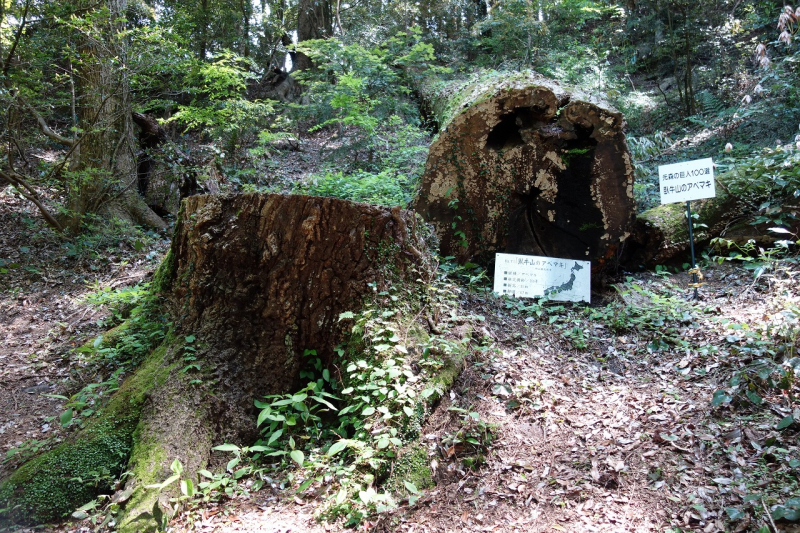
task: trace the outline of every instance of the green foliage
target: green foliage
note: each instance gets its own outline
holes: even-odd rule
[[[335,172],[330,171],[318,176],[310,178],[306,184],[296,186],[294,192],[305,194],[346,199],[359,202],[390,206],[400,205],[405,206],[411,201],[414,183],[410,181],[408,177],[391,170],[386,170],[376,173],[361,171],[345,174],[341,171]]]
[[[344,159],[350,168],[368,170],[372,172],[394,170],[415,179],[420,170],[426,153],[424,132],[420,129],[418,115],[410,99],[409,83],[415,72],[424,72],[433,58],[432,47],[420,41],[420,30],[415,28],[408,33],[401,32],[379,47],[369,48],[356,44],[346,44],[334,39],[302,42],[302,50],[312,58],[317,68],[300,76],[309,88],[310,103],[300,110],[301,116],[312,118],[318,123],[313,129],[338,126],[338,146],[331,151],[331,157],[336,159],[338,169]]]
[[[268,126],[275,109],[272,101],[252,101],[246,98],[247,81],[255,76],[248,67],[252,66],[247,59],[226,50],[220,53],[209,63],[201,62],[196,64],[187,81],[192,90],[192,104],[178,106],[178,111],[167,121],[180,123],[187,129],[201,129],[213,139],[221,143],[232,156],[236,156],[243,146],[251,144],[261,130]]]
[[[390,464],[417,439],[428,407],[440,398],[458,375],[469,340],[455,340],[440,336],[429,337],[410,317],[425,302],[428,309],[444,312],[455,297],[452,286],[442,282],[381,291],[374,285],[375,295],[362,311],[341,313],[340,321],[351,327],[347,343],[336,348],[339,358],[333,366],[327,368],[313,350],[306,350],[307,365],[301,376],[307,383],[301,390],[288,394],[274,395],[254,403],[261,410],[257,421],[263,436],[254,446],[243,448],[229,444],[218,446],[215,450],[234,454],[223,475],[202,474],[209,490],[235,491],[239,481],[247,477],[253,480],[252,490],[257,490],[268,476],[275,480],[275,469],[285,478],[282,484],[294,487],[300,493],[311,488],[325,492],[327,499],[322,512],[326,518],[342,517],[351,525],[359,524],[367,515],[397,506],[395,495],[380,487],[391,471]],[[430,471],[427,483],[424,476],[403,483],[389,482],[387,488],[406,497],[411,504],[420,496],[419,489],[430,485]],[[476,437],[486,446],[490,441],[488,426],[468,415],[463,436],[454,436],[470,445]],[[453,322],[475,319],[452,314]],[[412,463],[426,462],[423,449],[422,456]],[[415,457],[411,451],[405,462]]]

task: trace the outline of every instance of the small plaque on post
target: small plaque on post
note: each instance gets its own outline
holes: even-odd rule
[[[581,301],[590,302],[591,274],[591,262],[584,261],[536,256],[498,253],[496,257],[494,283],[494,292],[501,295],[534,298],[546,297],[552,300],[563,301]]]
[[[715,197],[714,165],[711,158],[702,159],[666,165],[658,166],[661,205]]]

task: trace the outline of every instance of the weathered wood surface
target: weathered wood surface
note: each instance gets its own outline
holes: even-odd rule
[[[468,83],[424,87],[422,94],[441,130],[431,147],[420,190],[413,207],[428,221],[433,223],[440,239],[442,255],[455,256],[459,261],[490,260],[495,252],[519,253],[591,260],[595,274],[613,265],[622,245],[634,227],[633,170],[623,130],[625,124],[621,114],[607,105],[535,75],[520,73],[512,75],[497,74]]]
[[[417,230],[415,213],[398,208],[390,209],[336,199],[294,195],[249,194],[236,196],[195,196],[185,199],[172,244],[166,295],[171,304],[177,340],[194,335],[203,386],[190,386],[191,375],[181,375],[181,342],[167,350],[164,362],[176,365],[169,380],[154,390],[143,411],[130,468],[151,473],[153,480],[169,474],[169,463],[177,456],[189,473],[207,466],[211,446],[226,442],[249,445],[257,439],[255,398],[298,390],[301,370],[310,362],[304,359],[304,350],[312,350],[327,363],[331,363],[336,345],[344,338],[339,315],[347,310],[357,312],[374,291],[389,284],[431,275],[430,254]],[[144,491],[122,525],[134,527],[136,517],[150,508],[157,493]],[[209,391],[186,405],[175,406],[176,398],[197,397],[199,389]],[[153,455],[165,458],[158,464],[151,464]]]
[[[231,458],[221,451],[212,456],[211,447],[227,442],[250,447],[258,437],[256,399],[299,389],[301,370],[311,364],[303,352],[312,349],[328,364],[333,359],[335,347],[344,337],[345,322],[338,321],[344,311],[359,312],[364,302],[391,284],[431,278],[434,268],[431,259],[413,212],[327,198],[292,195],[247,195],[233,196],[192,196],[183,202],[170,252],[153,278],[152,287],[165,299],[173,325],[164,343],[148,355],[97,416],[66,442],[24,466],[0,485],[0,504],[13,509],[10,520],[21,523],[51,522],[63,518],[107,488],[75,481],[87,468],[117,476],[123,469],[131,472],[125,490],[117,494],[126,508],[116,517],[120,533],[155,531],[154,509],[169,510],[177,484],[164,491],[152,488],[171,476],[170,465],[177,458],[183,466],[185,479],[196,479],[198,470],[222,465]],[[54,493],[66,495],[58,500],[47,495]]]
[[[782,212],[795,213],[787,221],[796,221],[785,227],[795,235],[800,234],[800,223],[796,217],[800,209],[788,203],[793,196],[792,189],[782,190],[778,187],[763,186],[742,190],[742,178],[735,171],[716,176],[716,197],[690,202],[694,218],[694,237],[695,247],[698,251],[718,237],[726,242],[715,250],[722,255],[727,255],[728,242],[734,251],[747,249],[750,243],[758,247],[772,247],[777,241],[787,239],[787,234],[769,231],[778,224],[771,221],[757,223],[757,217],[764,212],[760,205],[771,198],[767,205],[781,205]],[[632,237],[628,241],[623,260],[628,268],[651,268],[656,265],[674,262],[687,262],[690,256],[690,244],[685,202],[654,207],[638,215]]]

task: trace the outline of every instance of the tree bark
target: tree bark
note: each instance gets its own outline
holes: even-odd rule
[[[332,10],[330,0],[300,0],[298,6],[297,40],[299,44],[304,41],[315,39],[323,39],[331,36],[333,24]],[[292,70],[306,70],[312,67],[311,59],[305,54],[301,52],[297,52],[293,59],[294,62]]]
[[[439,137],[432,143],[420,191],[413,207],[437,228],[443,255],[456,257],[461,262],[472,260],[490,262],[495,252],[542,255],[592,261],[593,274],[613,266],[622,245],[632,230],[634,219],[633,170],[623,130],[625,124],[621,113],[595,99],[569,91],[555,83],[531,74],[497,75],[472,82],[422,86],[422,97],[440,128]]]
[[[89,35],[84,36],[80,49],[81,60],[78,67],[78,124],[81,130],[70,168],[73,177],[67,200],[68,213],[64,226],[74,233],[79,231],[85,215],[93,213],[103,216],[113,216],[158,229],[166,229],[166,224],[148,208],[141,197],[136,194],[137,172],[129,92],[129,80],[124,66],[126,59],[126,45],[120,34],[122,29],[120,21],[127,10],[127,0],[106,0],[106,17],[100,17],[98,32],[102,39]]]
[[[197,196],[185,199],[170,251],[152,283],[168,300],[174,325],[166,343],[151,353],[110,402],[104,414],[75,439],[18,470],[5,484],[0,485],[0,505],[13,508],[12,517],[21,522],[54,521],[94,497],[83,483],[76,494],[71,480],[86,476],[84,472],[69,470],[74,461],[83,446],[92,446],[92,470],[106,469],[116,476],[124,467],[133,474],[126,491],[131,498],[117,529],[124,532],[148,531],[153,524],[154,504],[169,508],[169,494],[145,487],[166,480],[172,460],[179,459],[188,478],[196,478],[197,470],[212,466],[210,447],[227,442],[249,446],[257,439],[255,400],[264,396],[298,390],[305,349],[313,349],[325,362],[332,362],[337,344],[344,339],[338,316],[345,311],[358,312],[363,302],[391,284],[431,278],[433,268],[425,243],[417,231],[415,213],[398,208],[390,209],[329,198],[254,194],[231,197]],[[113,450],[106,451],[95,427],[107,428],[113,435]],[[44,499],[31,501],[28,486],[44,493]],[[195,352],[186,351],[189,336]]]

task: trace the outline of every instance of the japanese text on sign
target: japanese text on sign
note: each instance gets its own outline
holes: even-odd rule
[[[519,297],[546,297],[552,300],[565,301],[590,301],[590,262],[535,256],[497,253],[496,256],[494,282],[494,292]]]
[[[661,200],[661,204],[667,204],[716,197],[715,188],[713,162],[711,158],[704,159],[659,166],[659,184]]]

